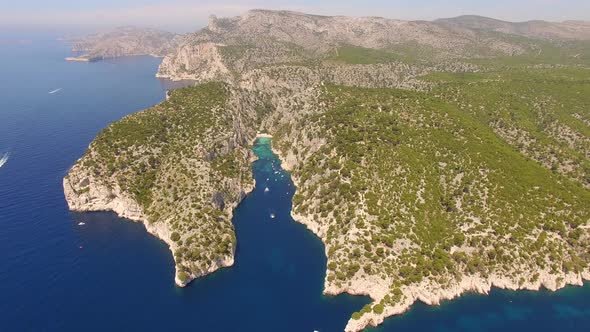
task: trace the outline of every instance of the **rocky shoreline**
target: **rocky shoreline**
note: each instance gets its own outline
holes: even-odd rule
[[[590,280],[590,271],[587,270],[582,273],[577,274],[573,273],[560,275],[552,275],[544,271],[537,282],[528,282],[519,285],[518,283],[505,276],[492,276],[488,278],[469,276],[464,276],[462,280],[451,287],[444,289],[439,288],[435,290],[436,284],[426,281],[418,285],[408,287],[402,291],[405,296],[405,300],[401,303],[393,307],[385,307],[384,313],[379,314],[372,312],[367,313],[357,320],[351,318],[348,323],[345,329],[346,332],[356,332],[361,331],[368,326],[377,326],[383,322],[385,318],[401,314],[407,311],[416,301],[420,301],[428,305],[440,305],[442,301],[455,299],[466,293],[475,293],[487,295],[492,288],[497,288],[515,291],[520,290],[525,290],[538,291],[545,288],[551,291],[555,291],[570,285],[575,286],[583,286],[584,282]],[[355,295],[368,295],[374,300],[380,300],[374,297],[376,294],[358,292],[359,287],[352,286],[341,288],[342,289],[326,288],[324,294],[335,295],[343,293],[347,293]],[[560,278],[564,280],[559,282]]]
[[[494,275],[487,278],[472,276],[464,276],[460,281],[447,288],[442,288],[435,282],[427,280],[417,285],[409,286],[402,290],[405,297],[404,301],[393,307],[386,307],[382,314],[371,312],[367,313],[357,320],[351,318],[345,327],[345,332],[359,332],[369,326],[375,327],[383,323],[385,318],[405,313],[415,302],[420,301],[428,305],[440,305],[443,301],[455,299],[466,293],[475,293],[487,295],[494,288],[504,289],[513,291],[522,290],[538,291],[544,288],[551,291],[556,291],[568,286],[583,286],[585,281],[590,281],[590,269],[580,273],[574,273],[554,275],[544,271],[540,271],[540,276],[537,282],[526,282],[522,285],[507,276]],[[356,296],[368,296],[377,304],[389,291],[389,283],[378,282],[381,280],[361,279],[352,280],[350,285],[338,287],[328,281],[326,272],[323,295],[337,296],[344,293]],[[317,236],[325,243],[324,237],[327,231],[327,227],[322,227],[320,223],[292,212],[291,215],[293,220],[306,226],[306,228]],[[293,177],[293,182],[297,188],[297,181]],[[326,247],[324,255],[328,256],[328,251]],[[530,271],[531,275],[537,271]]]
[[[111,211],[115,213],[121,218],[136,222],[141,222],[146,229],[146,231],[167,244],[172,254],[178,249],[177,243],[171,239],[172,233],[166,223],[160,221],[151,223],[148,221],[148,217],[144,214],[139,204],[133,199],[127,196],[117,187],[111,189],[106,186],[100,184],[76,165],[70,170],[68,175],[63,180],[63,186],[65,198],[70,211],[86,212]],[[182,281],[179,277],[180,271],[175,263],[175,284],[180,287],[185,287],[193,280],[215,272],[220,269],[234,265],[235,247],[234,245],[231,255],[213,261],[213,265],[203,273],[199,274],[191,274],[187,280]],[[79,183],[87,182],[87,188],[82,192],[76,189]],[[254,189],[254,184],[243,192],[240,202],[250,192]]]
[[[385,306],[384,311],[380,314],[373,312],[366,313],[359,319],[350,318],[344,332],[359,332],[369,326],[375,327],[383,323],[386,318],[405,313],[415,302],[420,301],[428,305],[440,305],[443,301],[455,299],[466,293],[475,293],[487,295],[494,288],[504,289],[513,291],[524,290],[538,291],[544,288],[551,291],[556,291],[568,286],[583,286],[585,281],[590,281],[590,268],[581,273],[557,274],[550,274],[548,271],[530,271],[530,275],[539,272],[540,276],[536,282],[527,281],[521,284],[509,277],[498,275],[492,275],[487,278],[476,276],[465,276],[459,281],[454,283],[448,287],[443,288],[434,281],[426,280],[419,284],[406,287],[402,290],[405,299],[395,306]],[[366,278],[352,280],[349,285],[339,287],[328,281],[328,270],[325,277],[323,295],[336,296],[344,293],[356,296],[369,296],[373,302],[378,303],[389,293],[389,283],[384,283],[382,279]],[[292,212],[291,215],[294,221],[303,224],[310,231],[321,239],[324,245],[328,227],[303,215]],[[286,170],[291,171],[295,165],[295,161],[288,161],[279,150],[273,148],[273,152],[278,155],[283,163],[282,167]],[[296,176],[291,175],[294,186],[298,188],[298,180]],[[328,248],[325,246],[325,254],[328,258]]]

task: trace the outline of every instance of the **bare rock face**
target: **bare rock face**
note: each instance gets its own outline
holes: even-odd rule
[[[70,210],[83,212],[94,211],[114,211],[119,217],[143,223],[147,231],[165,242],[174,253],[177,247],[175,242],[171,240],[171,231],[165,223],[148,224],[148,218],[139,204],[129,194],[122,191],[120,187],[115,183],[109,185],[105,184],[104,180],[94,177],[89,170],[77,163],[69,172],[67,176],[63,179],[63,188],[66,201]],[[182,285],[181,281],[177,280],[177,284]]]
[[[200,81],[220,80],[222,81],[227,80],[230,75],[229,70],[223,62],[219,50],[220,45],[210,42],[196,44],[184,44],[175,50],[165,58],[160,66],[157,77],[168,78],[174,80],[181,80],[190,79]]]
[[[121,217],[135,221],[142,221],[147,219],[139,205],[135,200],[122,193],[118,186],[110,187],[101,183],[98,179],[96,179],[85,169],[77,165],[77,166],[71,169],[67,177],[64,178],[63,185],[65,197],[71,211],[113,211]]]

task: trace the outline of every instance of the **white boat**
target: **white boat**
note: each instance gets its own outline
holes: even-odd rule
[[[5,153],[0,159],[0,167],[1,167],[7,162],[9,157],[9,153]]]
[[[85,223],[83,222],[79,222],[78,225],[81,226],[85,225]]]
[[[269,188],[267,186],[264,190],[264,192],[269,192]]]
[[[273,213],[270,214],[271,219],[274,219],[275,218],[275,214]]]
[[[53,90],[48,93],[50,94],[54,94],[62,90],[62,88],[58,88],[58,89]]]

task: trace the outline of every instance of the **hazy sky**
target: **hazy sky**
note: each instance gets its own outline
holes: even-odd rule
[[[202,27],[211,13],[220,16],[237,15],[253,8],[284,9],[329,15],[378,16],[402,19],[430,19],[468,14],[476,14],[514,21],[541,19],[557,21],[572,19],[581,20],[590,20],[590,0],[396,0],[373,0],[357,1],[335,0],[251,0],[123,0],[2,0],[0,6],[0,24],[37,25],[121,25],[125,24],[146,25],[176,30],[189,31]]]

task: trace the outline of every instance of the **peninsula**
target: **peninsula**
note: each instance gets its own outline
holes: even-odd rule
[[[162,57],[166,55],[180,43],[181,36],[176,34],[153,29],[128,26],[119,28],[109,31],[95,34],[80,38],[69,39],[72,44],[72,52],[80,55],[76,56],[66,57],[65,61],[93,62],[111,58],[127,56],[150,55],[156,57]]]
[[[512,23],[474,16],[429,21],[404,21],[373,17],[361,18],[319,16],[287,11],[254,10],[236,18],[212,18],[206,28],[186,36],[164,58],[156,75],[174,80],[193,79],[201,85],[172,91],[168,99],[155,107],[128,116],[104,129],[64,179],[65,198],[73,211],[113,210],[123,217],[144,222],[148,231],[167,242],[174,254],[177,285],[184,286],[193,279],[233,263],[236,240],[231,222],[232,210],[252,187],[250,146],[258,132],[272,134],[273,148],[291,173],[297,188],[293,201],[293,218],[305,225],[323,241],[328,261],[324,294],[348,293],[370,296],[373,302],[351,316],[345,331],[356,332],[408,309],[417,300],[433,305],[468,292],[487,293],[493,287],[512,289],[557,289],[569,284],[578,286],[590,277],[590,24],[584,22],[534,22]]]

